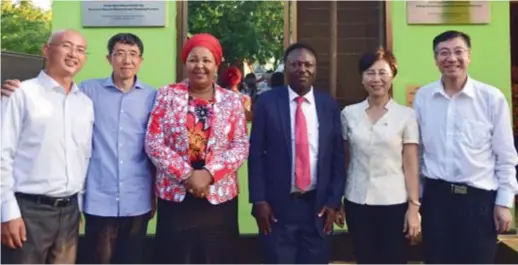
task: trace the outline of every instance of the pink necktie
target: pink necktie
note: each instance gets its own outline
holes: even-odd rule
[[[296,187],[302,191],[306,191],[310,184],[310,170],[309,147],[307,125],[305,116],[302,109],[302,105],[306,98],[300,96],[296,98],[297,105],[295,117],[295,181]]]

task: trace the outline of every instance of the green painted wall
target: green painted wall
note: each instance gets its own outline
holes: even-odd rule
[[[406,85],[424,85],[440,78],[440,73],[435,65],[432,43],[433,38],[438,34],[447,30],[459,30],[469,34],[472,39],[472,61],[469,72],[473,78],[500,88],[510,102],[511,92],[510,62],[511,58],[510,49],[510,18],[508,1],[491,1],[491,23],[487,25],[407,25],[406,6],[406,1],[391,1],[391,15],[393,31],[393,50],[398,60],[398,73],[394,85],[394,99],[402,104],[406,104]]]
[[[110,37],[121,32],[129,32],[135,34],[141,38],[144,44],[144,60],[139,73],[139,78],[144,82],[156,87],[164,86],[175,81],[176,67],[176,3],[173,1],[167,1],[169,22],[168,20],[166,27],[158,28],[83,28],[81,19],[82,15],[81,1],[53,1],[52,6],[53,17],[52,20],[52,29],[55,30],[71,28],[82,32],[86,38],[88,43],[88,59],[83,69],[78,75],[76,79],[78,81],[91,78],[96,78],[108,76],[111,72],[111,68],[106,58],[107,52],[107,43]]]

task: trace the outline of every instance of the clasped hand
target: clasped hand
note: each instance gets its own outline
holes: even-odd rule
[[[209,191],[209,187],[213,180],[211,174],[205,169],[200,170],[194,170],[191,175],[184,181],[184,185],[187,191],[196,197],[203,198],[207,195]]]

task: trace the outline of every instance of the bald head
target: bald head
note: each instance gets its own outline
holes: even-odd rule
[[[50,44],[58,42],[61,39],[65,36],[68,35],[70,35],[81,38],[84,42],[86,47],[86,40],[83,35],[79,32],[75,30],[71,29],[64,29],[62,30],[58,30],[53,32],[50,36],[47,42],[47,44]]]
[[[46,69],[53,73],[58,73],[63,76],[73,76],[83,67],[86,57],[86,40],[80,32],[70,29],[59,30],[52,33],[43,49],[43,55],[47,62]]]

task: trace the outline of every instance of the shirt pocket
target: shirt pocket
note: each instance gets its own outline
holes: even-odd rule
[[[92,153],[93,123],[93,119],[81,118],[76,118],[74,122],[74,126],[72,130],[72,136],[75,146],[79,152],[83,155],[85,159],[89,159]]]
[[[460,137],[462,142],[466,144],[470,147],[475,149],[477,148],[481,148],[485,145],[489,143],[491,136],[491,127],[485,123],[480,121],[472,120],[463,120],[460,125]]]

